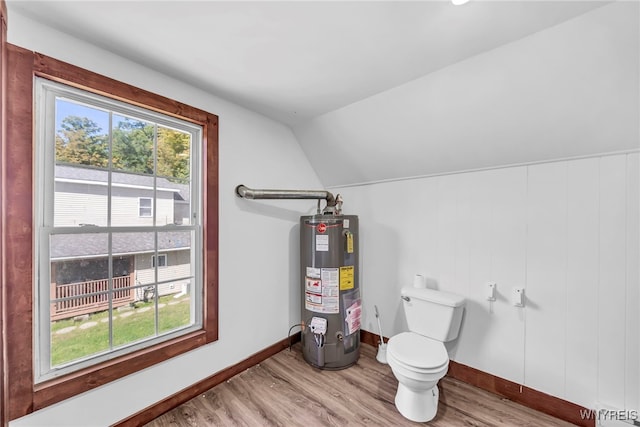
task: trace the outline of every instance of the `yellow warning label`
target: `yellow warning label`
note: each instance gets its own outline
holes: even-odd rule
[[[340,269],[340,290],[348,290],[354,288],[354,266],[341,266]]]
[[[351,232],[347,232],[346,237],[346,243],[347,247],[346,249],[347,253],[353,253],[354,249],[353,239],[353,235]]]

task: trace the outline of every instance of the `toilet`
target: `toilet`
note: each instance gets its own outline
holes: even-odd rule
[[[457,338],[462,318],[465,301],[463,297],[455,294],[411,286],[402,288],[401,295],[409,331],[394,336],[388,341],[386,351],[387,361],[399,383],[395,399],[396,408],[407,419],[417,422],[430,421],[436,416],[439,396],[437,383],[448,372],[449,358],[444,343]]]

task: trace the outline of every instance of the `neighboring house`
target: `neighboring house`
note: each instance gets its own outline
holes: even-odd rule
[[[55,173],[55,226],[71,226],[94,225],[103,226],[107,224],[107,184],[108,174],[106,170],[80,166],[62,165],[58,164]],[[138,226],[152,225],[153,217],[152,203],[153,199],[153,176],[131,173],[112,171],[112,212],[111,225]],[[157,177],[156,217],[158,225],[169,224],[182,224],[189,221],[189,185],[172,182],[165,178]]]
[[[85,227],[88,233],[53,235],[50,244],[51,270],[51,299],[63,300],[52,303],[51,312],[52,321],[93,312],[108,308],[109,303],[104,292],[108,290],[108,235],[103,233],[91,233],[91,227],[107,225],[107,171],[83,166],[57,165],[55,181],[55,227]],[[157,292],[158,296],[187,291],[191,269],[191,233],[187,231],[158,232],[158,251],[156,255],[154,233],[143,231],[112,233],[112,261],[114,298],[111,306],[116,307],[147,298]],[[116,226],[144,226],[153,224],[154,176],[112,171],[112,210],[111,225]],[[156,177],[156,217],[160,225],[189,223],[189,185]]]

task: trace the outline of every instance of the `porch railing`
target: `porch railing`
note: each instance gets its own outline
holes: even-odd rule
[[[83,282],[60,285],[53,283],[51,285],[51,297],[52,301],[51,308],[51,320],[54,321],[105,310],[109,308],[109,287],[108,279],[102,279]],[[131,275],[113,278],[111,296],[113,308],[125,305],[134,301],[133,276],[133,272]]]

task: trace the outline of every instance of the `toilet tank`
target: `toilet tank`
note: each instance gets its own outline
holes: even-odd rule
[[[401,293],[406,320],[410,331],[443,342],[451,341],[457,337],[461,323],[465,302],[463,297],[455,294],[426,288],[403,287]]]

